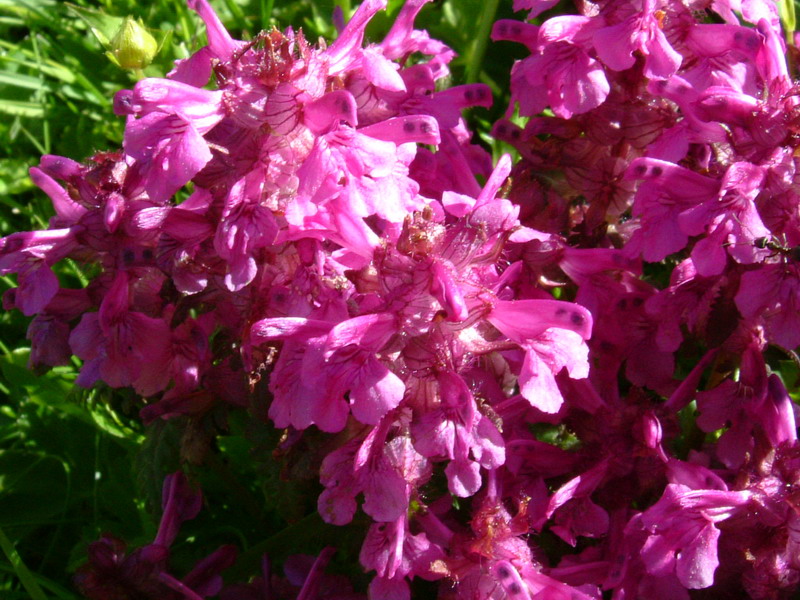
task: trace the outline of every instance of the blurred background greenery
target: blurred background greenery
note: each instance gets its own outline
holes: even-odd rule
[[[189,466],[202,482],[207,502],[201,516],[186,525],[171,557],[178,573],[222,543],[236,543],[246,554],[232,575],[242,580],[253,572],[264,550],[279,560],[289,538],[293,552],[317,553],[328,542],[339,546],[338,563],[356,565],[361,536],[323,525],[315,513],[318,485],[315,475],[287,484],[272,456],[279,434],[254,419],[226,416],[226,423],[158,424],[145,428],[137,419],[136,400],[129,393],[99,388],[89,391],[73,387],[77,364],[35,374],[28,371],[27,319],[17,311],[0,312],[0,598],[78,598],[70,581],[73,571],[85,560],[87,544],[108,530],[136,547],[153,539],[160,513],[160,487],[163,475],[177,468],[198,438],[214,449]],[[71,3],[52,0],[0,0],[0,235],[45,227],[53,213],[49,199],[32,184],[26,172],[46,153],[80,160],[121,145],[124,120],[112,114],[112,97],[117,90],[132,87],[139,76],[164,76],[176,59],[185,58],[206,43],[201,21],[183,0],[75,0]],[[508,74],[514,59],[526,54],[522,46],[489,42],[490,26],[496,18],[513,18],[510,0],[436,0],[424,8],[416,24],[457,51],[450,84],[480,81],[490,85],[496,97],[492,110],[476,109],[468,116],[478,139],[497,153],[488,135],[492,122],[504,113],[508,102]],[[336,37],[330,16],[337,5],[348,17],[357,5],[346,0],[210,0],[234,38],[247,39],[263,28],[301,27],[309,39]],[[121,69],[107,57],[107,44],[126,16],[139,19],[158,41],[159,52],[143,74]],[[390,0],[388,9],[371,23],[367,38],[380,41],[402,5],[402,0]],[[61,278],[81,280],[80,267],[68,264],[58,273]],[[13,276],[0,276],[0,294],[15,286]]]

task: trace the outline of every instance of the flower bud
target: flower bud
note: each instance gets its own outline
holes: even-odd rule
[[[649,448],[655,449],[661,444],[662,438],[662,428],[660,422],[656,416],[652,411],[647,411],[641,418],[638,424],[637,436],[644,445]]]
[[[143,69],[151,63],[157,52],[158,48],[157,40],[144,28],[143,24],[127,16],[111,42],[111,52],[119,66],[125,69]]]

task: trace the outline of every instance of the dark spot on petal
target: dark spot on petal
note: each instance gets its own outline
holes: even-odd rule
[[[583,324],[584,320],[584,318],[582,314],[575,312],[573,312],[570,318],[571,322],[575,325],[579,325]]]
[[[124,263],[128,264],[132,263],[135,259],[135,254],[133,250],[131,249],[127,249],[123,251],[122,259],[123,258]]]
[[[420,131],[425,134],[429,133],[433,130],[432,129],[429,123],[423,121],[420,125]]]
[[[663,172],[663,168],[659,166],[654,166],[652,169],[652,175],[656,177],[661,175]]]
[[[561,317],[562,317],[566,314],[567,310],[568,309],[562,308],[558,308],[556,311],[556,316]]]
[[[627,303],[626,299],[623,298],[618,301],[616,306],[618,310],[625,310],[627,307]]]
[[[509,577],[511,573],[508,568],[504,566],[500,566],[497,570],[497,574],[501,579],[505,579]]]
[[[633,306],[639,308],[637,307],[641,307],[644,301],[641,297],[637,297],[632,300],[632,302]]]
[[[635,167],[635,172],[639,175],[644,175],[647,171],[647,166],[643,164],[640,164]]]
[[[483,88],[479,88],[475,90],[475,94],[476,98],[481,99],[485,98],[486,94],[486,90]]]
[[[521,31],[521,29],[519,25],[515,25],[511,27],[511,31],[512,35],[516,36],[520,35]]]
[[[142,252],[142,258],[147,261],[153,260],[154,256],[153,250],[149,248],[145,248]]]
[[[467,89],[464,93],[464,97],[469,101],[471,101],[473,99],[474,95],[473,90],[471,89]]]
[[[413,133],[416,129],[416,124],[410,121],[406,121],[403,125],[403,130],[408,133]]]
[[[521,135],[519,130],[514,129],[511,133],[511,138],[515,140],[517,140],[520,138],[520,134]]]
[[[507,132],[507,127],[505,124],[501,124],[497,126],[495,130],[498,135],[500,136],[504,136]]]
[[[508,590],[511,594],[516,595],[520,594],[522,590],[520,585],[516,582],[512,582],[508,587]]]

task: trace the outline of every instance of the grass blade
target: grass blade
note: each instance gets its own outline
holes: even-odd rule
[[[0,527],[0,547],[13,568],[15,573],[32,600],[47,600],[47,597],[27,567],[9,539]]]
[[[485,0],[484,9],[479,21],[480,25],[476,39],[471,51],[469,61],[466,70],[466,83],[473,83],[477,82],[483,62],[498,6],[500,0]]]

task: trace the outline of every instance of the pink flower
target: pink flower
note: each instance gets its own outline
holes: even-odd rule
[[[794,348],[800,345],[800,274],[800,264],[769,263],[755,270],[746,272],[742,276],[739,289],[735,297],[736,306],[745,318],[760,318],[764,320],[767,338],[786,348]]]
[[[719,564],[717,545],[720,532],[716,524],[734,515],[750,501],[750,492],[733,492],[725,490],[694,490],[682,484],[669,484],[660,500],[642,514],[642,522],[650,534],[641,551],[641,556],[650,574],[660,577],[673,572],[687,589],[701,589],[711,586],[714,580],[714,572]]]
[[[410,599],[410,590],[405,580],[407,576],[424,576],[428,574],[432,563],[443,557],[443,551],[428,540],[425,533],[412,534],[409,528],[408,516],[404,514],[393,521],[386,523],[376,523],[371,526],[364,540],[359,557],[362,565],[368,570],[376,570],[376,576],[370,584],[370,596],[375,597]]]
[[[318,498],[318,510],[326,522],[342,525],[351,521],[356,509],[355,497],[360,493],[364,494],[363,510],[378,522],[393,522],[407,512],[412,492],[421,483],[430,478],[430,463],[415,450],[408,435],[400,435],[386,441],[392,421],[386,418],[381,424],[371,430],[363,441],[354,440],[329,454],[323,461],[320,471],[320,481],[326,488]]]
[[[270,388],[276,396],[270,408],[270,416],[279,427],[292,426],[302,429],[314,424],[326,431],[337,431],[343,428],[349,411],[362,423],[375,424],[403,398],[404,384],[375,354],[382,348],[394,331],[394,317],[385,313],[359,316],[337,324],[295,317],[265,319],[254,324],[251,334],[252,343],[256,345],[272,339],[287,339],[270,381]],[[343,397],[349,390],[349,406]]]
[[[619,23],[599,29],[593,36],[593,44],[600,59],[612,69],[620,71],[628,69],[634,65],[633,53],[639,51],[646,57],[645,62],[644,75],[649,78],[666,79],[675,73],[681,64],[682,57],[668,42],[656,14],[656,2],[652,0],[644,0],[641,11],[637,11]]]
[[[131,386],[144,396],[148,396],[164,389],[169,381],[169,372],[164,367],[169,362],[170,332],[168,324],[161,319],[150,317],[142,313],[129,311],[129,278],[125,271],[119,271],[98,312],[85,313],[70,335],[69,342],[74,353],[85,362],[77,380],[77,384],[87,387],[99,379],[113,387],[124,387]]]
[[[445,470],[450,492],[456,496],[467,497],[477,492],[481,484],[480,467],[493,470],[505,462],[505,451],[502,438],[496,426],[476,409],[474,398],[463,379],[454,373],[444,371],[437,378],[441,400],[439,407],[424,413],[412,423],[411,432],[416,450],[430,459],[445,458],[450,461]]]
[[[554,378],[564,367],[573,378],[586,378],[589,372],[588,349],[585,342],[591,335],[592,317],[588,310],[578,305],[554,300],[497,301],[486,319],[511,340],[520,345],[524,351],[524,359],[518,376],[521,394],[530,401],[532,405],[547,413],[556,413],[564,400]]]
[[[763,225],[754,202],[765,178],[765,169],[743,161],[730,164],[722,179],[720,189],[716,198],[711,198],[686,209],[678,216],[678,223],[682,230],[689,235],[706,234],[692,249],[691,257],[700,275],[708,276],[721,274],[725,266],[726,252],[738,262],[745,264],[757,263],[759,252],[754,243],[757,238],[769,235],[769,230]]]
[[[631,162],[626,177],[645,180],[637,189],[633,210],[635,216],[639,217],[640,226],[635,232],[625,249],[629,254],[640,253],[647,262],[656,262],[662,260],[668,255],[685,247],[688,241],[688,235],[684,228],[679,226],[678,215],[687,209],[704,202],[712,203],[716,201],[719,185],[714,180],[669,162],[646,158],[638,158]]]
[[[588,54],[594,21],[587,17],[564,16],[551,18],[543,24],[539,32],[539,52],[515,64],[512,73],[512,100],[519,103],[521,115],[535,116],[549,105],[557,116],[568,119],[574,114],[581,114],[593,109],[604,102],[611,89],[601,64]]]
[[[254,170],[232,186],[226,200],[214,241],[214,246],[220,258],[227,262],[229,271],[225,276],[225,285],[231,292],[237,292],[252,281],[257,272],[256,253],[259,249],[267,247],[274,242],[278,232],[278,224],[270,209],[262,205],[264,182],[263,171]]]
[[[26,316],[31,316],[42,311],[56,295],[59,289],[59,282],[49,266],[70,254],[77,246],[73,231],[69,229],[56,229],[43,231],[14,233],[4,238],[0,238],[0,274],[18,273],[19,284],[13,296],[13,305],[21,310]]]
[[[176,81],[153,79],[145,79],[136,84],[133,91],[119,92],[114,103],[118,114],[137,115],[128,119],[123,146],[126,152],[140,163],[145,177],[145,186],[151,201],[162,202],[168,199],[202,169],[211,160],[212,155],[203,136],[213,128],[224,116],[223,91],[207,91]]]

